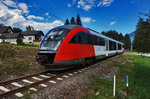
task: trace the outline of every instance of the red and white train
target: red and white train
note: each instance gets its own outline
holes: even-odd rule
[[[63,26],[57,27],[49,31],[44,37],[39,46],[38,52],[37,55],[37,61],[47,69],[54,70],[63,70],[86,64],[86,63],[93,62],[93,61],[116,54],[122,53],[124,48],[123,47],[124,44],[120,42],[106,36],[102,35],[102,34],[90,29],[86,28],[76,25],[65,25]]]

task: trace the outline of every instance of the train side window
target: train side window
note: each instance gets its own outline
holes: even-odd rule
[[[94,45],[99,45],[98,37],[93,35]]]
[[[87,33],[83,32],[79,33],[81,34],[82,42],[81,44],[88,44]]]
[[[92,36],[91,34],[87,34],[87,38],[88,40],[87,44],[93,45]]]
[[[82,44],[82,42],[81,33],[78,33],[77,36],[77,42],[78,44]]]
[[[87,35],[87,33],[81,32],[78,33],[71,39],[69,43],[82,44],[88,44]]]
[[[101,46],[105,46],[105,39],[101,37],[99,37],[99,45]]]
[[[77,43],[78,41],[77,35],[76,35],[71,39],[70,43]]]
[[[114,50],[116,50],[116,43],[114,42],[113,41],[114,45]]]
[[[109,40],[109,50],[113,50],[113,42]]]
[[[121,44],[118,44],[118,50],[121,50]]]

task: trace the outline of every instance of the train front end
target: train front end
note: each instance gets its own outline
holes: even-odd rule
[[[55,64],[54,60],[57,53],[57,51],[59,47],[61,44],[61,43],[65,37],[69,32],[71,30],[62,27],[59,27],[55,28],[51,30],[45,35],[43,39],[40,43],[36,59],[38,62],[40,64],[44,66],[45,66],[46,69],[53,70],[57,69],[56,65],[57,65],[59,64]]]

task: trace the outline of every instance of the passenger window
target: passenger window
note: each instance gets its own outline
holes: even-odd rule
[[[81,32],[82,44],[88,44],[87,33],[83,32]]]

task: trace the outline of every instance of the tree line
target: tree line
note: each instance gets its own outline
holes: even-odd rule
[[[108,31],[104,32],[106,31],[101,32],[101,34],[102,34],[116,40],[121,42],[124,43],[124,48],[130,50],[131,45],[131,41],[129,35],[130,34],[125,34],[127,35],[123,36],[122,33],[119,33],[115,30],[112,30]]]
[[[140,16],[136,27],[135,36],[133,42],[133,48],[134,50],[139,52],[150,53],[150,13],[148,14],[144,14],[145,18],[141,18]]]
[[[76,20],[75,19],[73,16],[69,22],[68,17],[66,20],[64,24],[65,25],[70,24],[74,24],[78,25],[83,26],[81,20],[80,15],[78,13]]]

